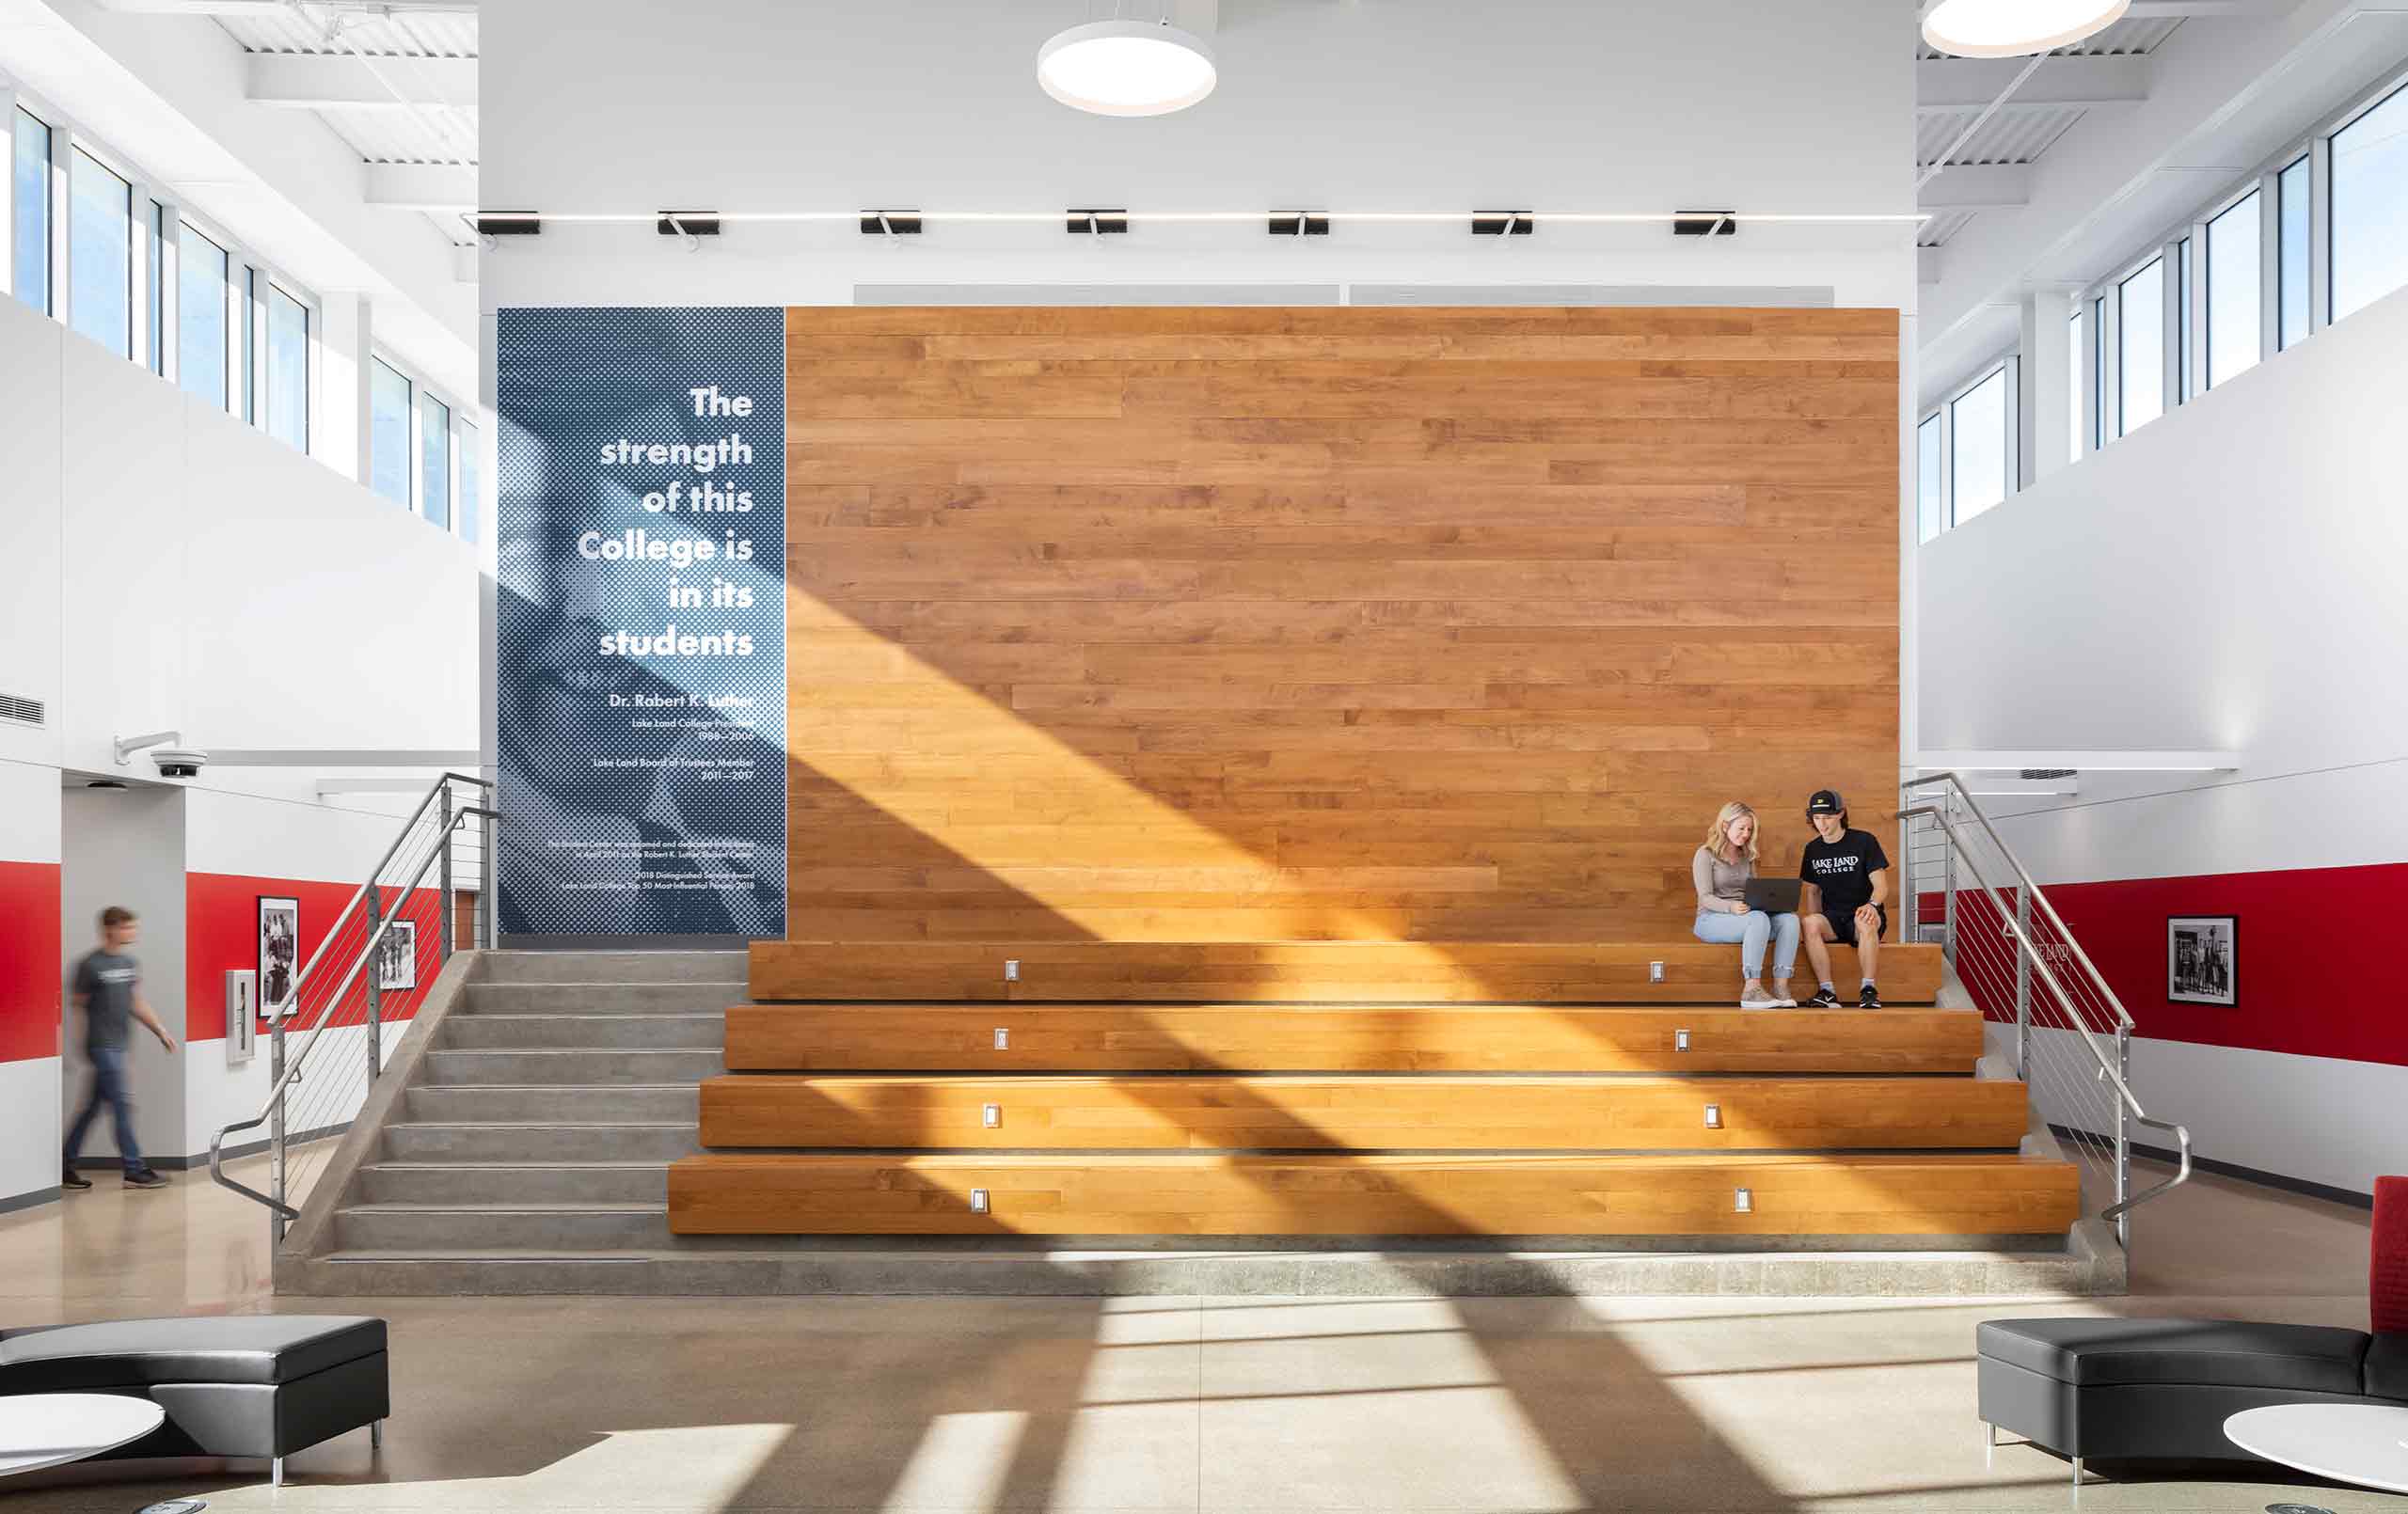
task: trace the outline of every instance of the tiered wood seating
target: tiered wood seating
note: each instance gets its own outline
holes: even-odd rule
[[[670,1222],[679,1234],[1108,1235],[1897,1236],[1967,1238],[2063,1234],[2080,1204],[2074,1171],[2015,1154],[2027,1118],[2023,1086],[1971,1078],[1982,1043],[1977,1014],[1929,1007],[1941,969],[1929,947],[1884,954],[1884,993],[1916,1003],[1877,1012],[1736,1011],[1729,948],[1314,942],[838,946],[766,942],[753,949],[753,997],[728,1014],[728,1075],[704,1083],[701,1139],[712,1151],[672,1167]]]

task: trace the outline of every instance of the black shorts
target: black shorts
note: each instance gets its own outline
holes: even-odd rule
[[[1826,909],[1825,914],[1837,943],[1852,946],[1857,944],[1858,933],[1854,911],[1833,911]],[[1886,937],[1887,922],[1886,905],[1873,905],[1878,914],[1880,923],[1876,938]]]

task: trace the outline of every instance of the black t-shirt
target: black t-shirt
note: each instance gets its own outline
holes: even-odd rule
[[[135,988],[140,977],[135,958],[103,949],[92,952],[80,960],[73,974],[72,992],[87,997],[87,1046],[107,1049],[122,1048],[126,1045]]]
[[[1799,877],[1820,889],[1823,913],[1827,916],[1849,915],[1872,899],[1871,874],[1891,865],[1879,840],[1871,833],[1848,828],[1837,844],[1825,842],[1818,834],[1803,849]]]

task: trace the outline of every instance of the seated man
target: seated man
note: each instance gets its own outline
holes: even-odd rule
[[[1803,940],[1820,989],[1805,1005],[1811,1008],[1837,1008],[1842,1003],[1834,988],[1829,942],[1854,946],[1859,953],[1862,980],[1858,1007],[1874,1010],[1882,1007],[1876,984],[1879,939],[1886,930],[1889,860],[1877,836],[1848,828],[1846,804],[1839,793],[1827,789],[1813,794],[1806,812],[1817,834],[1802,850],[1799,908]]]

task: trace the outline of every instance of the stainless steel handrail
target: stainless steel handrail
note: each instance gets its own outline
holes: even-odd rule
[[[2100,1045],[2101,1035],[2088,1026],[2083,1001],[2071,995],[2014,910],[2009,909],[1974,853],[1967,847],[1945,804],[1903,806],[1897,815],[1902,826],[1921,817],[1932,820],[1947,842],[1951,864],[1961,859],[1969,867],[1975,886],[1998,912],[2000,932],[2015,942],[2020,967],[2036,973],[2067,1011],[2083,1045],[2098,1064],[2097,1078],[2114,1087],[2117,1100],[2135,1124],[2172,1134],[2176,1143],[2177,1171],[2172,1176],[2134,1195],[2121,1192],[2128,1185],[2129,1143],[2119,1136],[2117,1143],[2117,1201],[2100,1210],[2100,1219],[2116,1222],[2119,1236],[2130,1245],[2125,1219],[2133,1209],[2189,1180],[2193,1171],[2192,1138],[2184,1125],[2148,1115],[2120,1068],[2120,1056],[2112,1060]],[[1953,771],[1909,780],[1906,790],[1944,782],[1953,788],[2016,877],[2023,899],[2040,907],[2098,998],[2114,1016],[2119,1049],[2127,1045],[2135,1022],[2038,885]]]
[[[260,1127],[274,1117],[288,1090],[297,1080],[316,1041],[329,1026],[322,1019],[293,1058],[282,1065],[258,1115],[222,1128],[212,1137],[208,1165],[214,1182],[263,1204],[283,1222],[298,1218],[298,1211],[280,1197],[263,1193],[225,1175],[224,1147],[229,1136]],[[372,891],[385,888],[379,877],[415,830],[430,805],[455,781],[490,793],[493,784],[487,780],[446,771],[434,783],[404,822],[362,885],[337,918],[318,950],[296,976],[290,993],[274,1008],[277,1014],[297,1001],[303,984],[334,946],[341,929]],[[404,898],[416,891],[437,858],[447,854],[452,838],[470,818],[493,821],[499,816],[492,807],[469,805],[452,810],[407,882],[398,890]],[[381,919],[326,1000],[327,1015],[374,959],[378,948],[399,919],[399,913]]]

